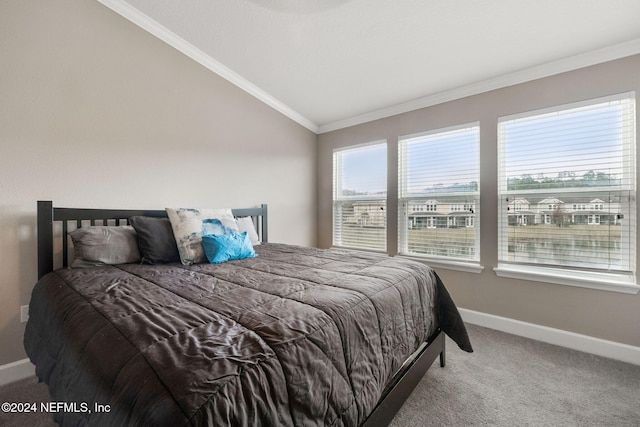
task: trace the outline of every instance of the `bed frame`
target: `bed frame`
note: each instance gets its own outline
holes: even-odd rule
[[[66,233],[84,225],[126,225],[130,216],[167,217],[166,210],[93,209],[53,207],[53,201],[37,201],[37,239],[38,275],[39,279],[56,268],[67,267],[69,247]],[[361,426],[366,427],[378,427],[388,425],[438,356],[441,368],[445,366],[445,334],[438,329],[395,376],[375,408]],[[268,242],[268,228],[267,205],[263,203],[260,207],[252,208],[232,209],[234,217],[251,217],[262,242]],[[54,266],[55,243],[59,237],[62,242],[62,266]]]

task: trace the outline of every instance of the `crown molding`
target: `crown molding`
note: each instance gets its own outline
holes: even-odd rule
[[[443,103],[486,92],[586,67],[634,55],[640,53],[640,38],[608,47],[565,58],[486,80],[392,106],[343,120],[337,121],[319,126],[318,133],[320,134],[353,126]]]
[[[292,109],[277,99],[256,86],[190,43],[180,37],[123,0],[97,0],[102,4],[171,46],[228,81],[314,133],[318,133],[318,125]]]

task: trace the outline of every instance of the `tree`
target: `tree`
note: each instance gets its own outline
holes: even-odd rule
[[[564,215],[561,209],[561,206],[558,204],[552,214],[552,222],[558,226],[558,227],[562,227]]]
[[[510,177],[507,181],[507,189],[512,190],[547,189],[574,187],[591,187],[611,185],[621,182],[619,178],[602,171],[589,170],[578,178],[574,171],[560,171],[555,178],[551,177],[546,177],[543,173],[539,173],[535,179],[529,174],[524,174],[519,177]]]

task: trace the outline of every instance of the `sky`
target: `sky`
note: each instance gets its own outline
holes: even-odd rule
[[[479,181],[479,127],[443,131],[437,134],[426,134],[408,137],[401,141],[405,154],[401,162],[407,172],[407,188],[412,192],[420,192],[438,185],[449,185]],[[342,152],[342,188],[365,193],[373,193],[386,192],[387,178],[387,147],[385,142],[367,147],[362,147]]]
[[[400,170],[405,172],[406,179],[400,179],[402,196],[428,192],[439,187],[449,187],[455,185],[466,185],[472,182],[478,183],[480,175],[479,170],[480,165],[479,150],[479,126],[476,126],[438,132],[400,139]]]
[[[573,109],[560,113],[551,113],[507,121],[499,125],[500,136],[506,138],[507,144],[503,153],[506,164],[505,178],[519,178],[526,174],[536,179],[543,175],[548,178],[557,178],[559,173],[567,171],[574,173],[577,179],[589,171],[603,172],[618,178],[622,177],[625,169],[622,160],[625,153],[631,154],[631,144],[625,144],[625,132],[629,135],[626,142],[631,140],[632,121],[624,120],[623,107],[618,103]]]
[[[626,171],[621,159],[626,154],[632,155],[631,139],[633,131],[633,114],[624,117],[625,107],[617,101],[565,109],[561,112],[543,113],[531,113],[526,117],[507,118],[498,125],[500,135],[509,139],[503,154],[506,164],[504,177],[511,178],[527,174],[537,179],[541,177],[556,178],[560,172],[571,171],[579,178],[588,171],[603,172],[620,179]],[[406,171],[406,181],[400,180],[401,190],[405,188],[405,195],[416,195],[437,187],[479,181],[479,125],[431,132],[400,138],[399,156],[400,160],[399,171]],[[339,152],[342,159],[342,188],[363,193],[386,193],[387,179],[387,143],[377,143]]]
[[[346,189],[364,193],[386,193],[387,183],[387,143],[381,143],[365,147],[358,148],[341,152],[342,160],[342,189]]]

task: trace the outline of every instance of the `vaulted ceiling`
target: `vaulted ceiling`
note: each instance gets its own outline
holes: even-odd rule
[[[640,0],[263,0],[98,0],[104,4],[314,132],[320,133],[473,94],[606,61],[640,53]]]

